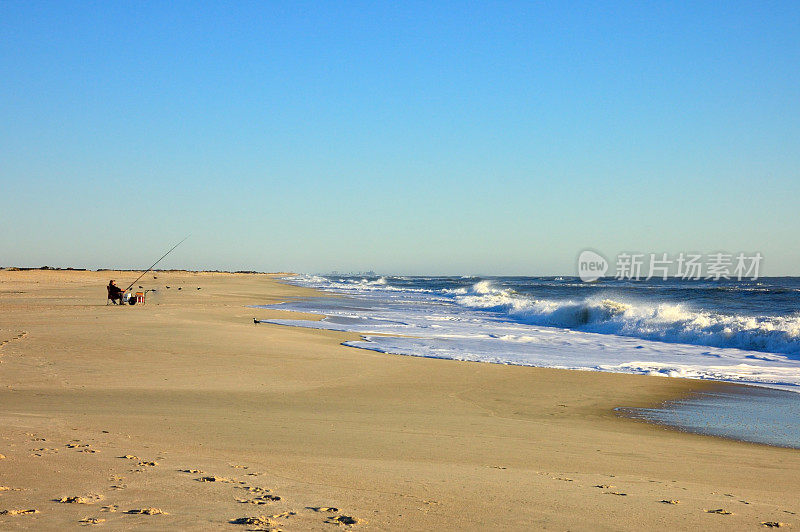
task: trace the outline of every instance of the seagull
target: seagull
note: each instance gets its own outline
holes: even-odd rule
[[[253,320],[254,324],[258,324],[258,321],[254,316]]]

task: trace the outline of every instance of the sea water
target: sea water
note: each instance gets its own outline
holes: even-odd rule
[[[763,278],[755,281],[631,280],[602,279],[589,284],[572,277],[443,277],[303,275],[286,278],[288,282],[348,297],[319,297],[270,307],[327,315],[322,321],[274,320],[270,323],[358,332],[363,338],[347,345],[394,354],[546,367],[684,377],[742,383],[800,393],[800,278]],[[779,399],[767,392],[767,397],[752,395],[741,401],[708,396],[641,413],[644,417],[683,428],[746,440],[793,446],[790,441],[799,442],[800,416],[788,406],[800,404],[800,394],[780,395]],[[711,414],[710,404],[729,411],[740,410],[743,417],[733,425]],[[759,403],[773,405],[761,410],[741,409],[741,405]],[[783,430],[787,435],[778,444],[773,436],[757,436]],[[793,423],[793,430],[775,429]]]

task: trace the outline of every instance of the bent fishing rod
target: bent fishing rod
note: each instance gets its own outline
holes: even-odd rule
[[[152,265],[146,270],[142,272],[140,276],[129,285],[125,290],[125,292],[131,289],[133,285],[147,273],[151,270],[162,260],[168,255],[182,243],[192,235],[188,235],[185,238],[176,244],[168,251],[163,255]]]

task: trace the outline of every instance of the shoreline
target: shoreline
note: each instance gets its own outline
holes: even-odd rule
[[[382,354],[340,345],[358,334],[253,324],[251,320],[289,315],[285,312],[246,307],[254,301],[265,303],[315,295],[313,291],[284,284],[266,275],[157,272],[160,292],[145,305],[120,309],[102,305],[107,272],[0,271],[0,397],[2,425],[0,484],[12,488],[0,493],[0,509],[38,509],[39,514],[0,517],[1,527],[59,528],[73,525],[90,514],[115,530],[131,527],[231,527],[234,519],[261,515],[283,529],[331,530],[330,516],[357,517],[354,529],[427,529],[477,526],[494,529],[567,528],[583,530],[702,526],[713,529],[759,526],[762,521],[798,524],[795,494],[800,487],[800,452],[688,434],[622,418],[612,409],[616,406],[646,406],[704,387],[708,381],[477,363]],[[237,485],[273,490],[282,500],[257,505],[250,492]],[[61,496],[102,496],[102,503],[79,505],[52,502]],[[160,508],[170,515],[126,514],[142,507]],[[231,481],[199,482],[200,474],[177,471],[196,470]],[[159,464],[151,467],[118,457],[128,455]],[[337,507],[330,515],[309,508]],[[680,499],[680,505],[664,504],[661,499]],[[709,513],[721,507],[732,515]],[[100,511],[115,504],[118,512]]]
[[[736,442],[797,450],[800,449],[800,444],[784,445],[718,433],[713,430],[696,428],[674,422],[659,420],[647,415],[648,411],[674,407],[679,404],[698,400],[699,396],[720,394],[726,391],[740,395],[754,394],[758,389],[773,390],[786,393],[799,393],[763,385],[711,379],[658,375],[658,377],[708,383],[705,388],[692,390],[674,397],[666,398],[645,406],[633,407],[619,405],[612,408],[620,418],[651,424],[661,428],[666,428],[684,434],[689,434],[723,439]],[[605,373],[607,371],[591,368],[561,368],[528,364],[518,364],[511,362],[471,361],[451,358],[407,353],[393,353],[370,347],[369,336],[405,336],[388,333],[350,331],[359,336],[366,345],[355,345],[345,342],[340,345],[394,356],[402,356],[446,360],[465,363],[470,362],[480,364],[495,364],[524,367],[531,367],[555,369],[567,371],[579,371]],[[352,295],[325,291],[314,288],[308,288],[318,293],[318,297],[352,298]],[[321,312],[310,314],[315,317],[311,321],[320,321],[333,317]],[[271,323],[267,321],[263,324],[304,328],[303,325],[294,325],[290,323]],[[277,278],[277,282],[290,286],[296,286],[284,278]],[[608,371],[608,373],[645,375],[640,373],[632,373]]]

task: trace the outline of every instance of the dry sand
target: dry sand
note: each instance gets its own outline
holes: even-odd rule
[[[252,323],[254,319],[288,314],[247,306],[316,295],[313,291],[280,284],[268,275],[166,272],[146,276],[141,284],[159,289],[144,306],[105,306],[105,285],[110,277],[125,287],[136,275],[129,272],[0,271],[0,508],[0,529],[56,530],[81,526],[121,529],[441,530],[472,529],[640,530],[645,529],[762,529],[768,522],[800,527],[800,452],[682,433],[616,416],[614,406],[647,406],[710,384],[679,379],[543,369],[394,356],[341,346],[352,334]]]

